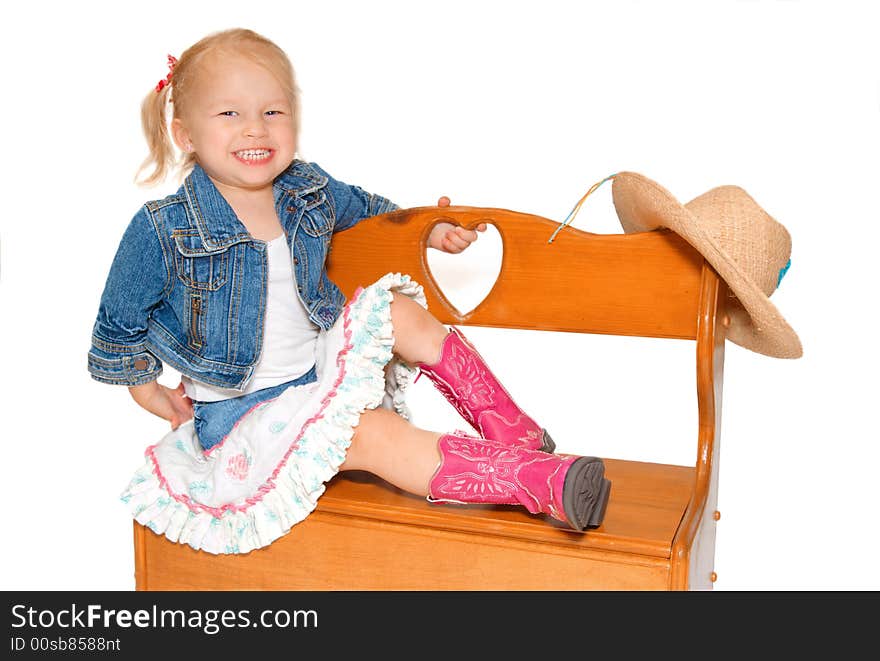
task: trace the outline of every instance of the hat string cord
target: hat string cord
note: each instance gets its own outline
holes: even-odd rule
[[[548,240],[548,244],[553,242],[556,236],[562,228],[568,225],[579,211],[586,198],[592,194],[596,190],[604,183],[614,178],[618,173],[615,173],[592,185],[586,193],[577,203],[565,219],[556,229]]]

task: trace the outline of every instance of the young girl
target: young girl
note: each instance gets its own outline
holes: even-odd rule
[[[183,168],[191,171],[176,194],[144,204],[128,226],[111,267],[95,323],[88,365],[92,377],[102,382],[126,385],[139,406],[171,422],[172,432],[146,451],[147,460],[122,496],[137,520],[169,538],[214,553],[246,552],[272,542],[313,510],[327,480],[340,470],[366,470],[432,502],[521,504],[533,513],[546,513],[580,531],[601,524],[610,486],[601,459],[554,454],[551,437],[514,402],[458,328],[447,329],[427,311],[422,288],[405,275],[391,272],[346,300],[323,269],[332,235],[368,217],[397,209],[391,201],[335,179],[316,164],[295,159],[300,104],[291,63],[277,45],[246,29],[211,34],[169,62],[169,73],[144,100],[141,117],[150,149],[148,182],[160,181],[174,162],[171,140],[184,153]],[[421,430],[409,423],[403,393],[415,371],[426,374],[479,435]],[[458,253],[476,239],[477,233],[443,223],[431,231],[429,247]],[[165,361],[183,375],[176,390],[157,384]]]

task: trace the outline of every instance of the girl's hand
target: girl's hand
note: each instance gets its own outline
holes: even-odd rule
[[[428,246],[449,253],[456,254],[461,252],[479,237],[477,232],[484,232],[487,227],[485,223],[479,224],[475,230],[467,230],[459,226],[448,223],[440,223],[433,228],[428,239]],[[438,201],[438,207],[446,207],[450,205],[450,198],[443,196]]]
[[[192,401],[184,394],[184,387],[182,382],[173,390],[154,381],[143,385],[130,387],[129,391],[136,403],[149,412],[170,422],[172,430],[176,429],[184,422],[193,417]]]

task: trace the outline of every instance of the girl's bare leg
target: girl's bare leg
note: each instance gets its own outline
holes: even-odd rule
[[[438,441],[442,434],[419,429],[397,414],[387,409],[378,408],[365,411],[361,416],[345,460],[339,470],[363,470],[375,474],[405,491],[421,496],[427,496],[428,485],[440,462]]]
[[[429,483],[439,464],[440,456],[437,445],[441,434],[417,428],[391,410],[378,408],[365,411],[361,416],[341,470],[365,470],[378,476],[406,491],[421,496],[426,496]],[[434,363],[439,357],[442,343],[448,332],[447,328],[424,308],[407,296],[394,293],[391,309],[394,340],[393,352],[409,364]]]
[[[391,308],[394,342],[393,352],[409,364],[425,363],[432,364],[439,359],[442,343],[448,332],[447,328],[422,306],[407,296],[393,292],[393,301]]]

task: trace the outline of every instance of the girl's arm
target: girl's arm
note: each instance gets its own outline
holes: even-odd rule
[[[135,215],[124,234],[112,263],[100,302],[92,336],[92,345],[88,355],[88,369],[94,379],[106,383],[133,386],[155,381],[162,372],[162,364],[156,356],[148,350],[146,341],[148,322],[152,310],[162,300],[169,285],[171,271],[151,214],[145,206]]]
[[[162,299],[170,283],[171,268],[166,259],[167,251],[163,249],[155,219],[145,206],[132,220],[123,236],[108,275],[94,327],[88,365],[92,377],[103,382],[129,386],[129,392],[137,404],[149,412],[170,422],[173,430],[192,416],[192,402],[185,396],[182,383],[173,390],[155,381],[162,371],[162,363],[146,346],[147,326],[151,311]]]

